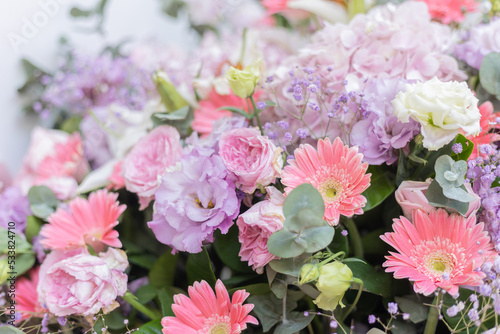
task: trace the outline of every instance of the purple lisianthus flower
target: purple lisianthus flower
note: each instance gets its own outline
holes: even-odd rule
[[[6,189],[4,192],[0,193],[0,227],[7,229],[9,228],[9,223],[14,223],[16,233],[24,233],[27,222],[27,216],[31,215],[30,204],[27,196],[23,195],[20,188],[13,186]]]
[[[409,141],[419,132],[419,127],[417,123],[411,119],[409,123],[401,123],[393,113],[392,101],[399,92],[404,90],[404,86],[407,81],[399,79],[373,79],[366,87],[361,105],[363,112],[366,117],[355,124],[352,129],[351,134],[351,144],[359,146],[360,151],[364,156],[364,161],[374,165],[380,165],[385,162],[389,165],[395,162],[398,158],[398,154],[397,150],[406,146]]]
[[[231,175],[227,170],[221,158],[211,149],[194,147],[190,152],[184,155],[180,162],[180,170],[169,172],[162,177],[162,181],[155,194],[155,211],[152,221],[147,223],[159,241],[172,247],[174,252],[183,251],[194,253],[200,252],[204,243],[213,242],[213,233],[218,229],[225,235],[239,213],[240,201],[236,194],[235,185]]]

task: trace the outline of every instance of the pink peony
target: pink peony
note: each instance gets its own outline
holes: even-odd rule
[[[439,288],[446,290],[453,296],[458,294],[459,285],[477,286],[483,284],[484,273],[478,270],[485,261],[492,260],[496,254],[486,231],[483,230],[483,223],[475,224],[475,216],[465,218],[457,214],[449,215],[443,208],[427,213],[421,210],[413,210],[413,224],[405,218],[394,219],[393,232],[382,234],[381,239],[396,249],[397,252],[390,252],[391,255],[386,257],[387,261],[383,264],[387,272],[393,272],[396,279],[407,278],[414,283],[415,292],[429,295]]]
[[[474,0],[417,0],[423,2],[427,4],[429,12],[432,18],[436,19],[440,21],[445,24],[448,24],[452,22],[462,22],[464,19],[464,12],[471,12],[475,11],[478,6],[478,2]]]
[[[42,318],[44,313],[46,312],[40,304],[38,300],[37,286],[39,279],[39,267],[35,267],[29,271],[29,278],[25,276],[18,279],[16,283],[17,290],[16,297],[16,311],[21,314],[21,320],[27,319],[31,317],[35,317]]]
[[[258,324],[258,320],[248,314],[253,308],[253,304],[242,304],[249,295],[245,290],[237,290],[233,295],[231,300],[226,288],[220,280],[216,280],[215,293],[206,281],[196,282],[188,288],[189,297],[179,294],[174,296],[175,303],[172,307],[175,317],[168,316],[163,318],[161,322],[163,326],[162,332],[165,334],[207,334],[211,333],[230,334],[239,334],[248,327],[245,323]]]
[[[324,219],[334,226],[339,224],[340,215],[350,217],[356,214],[362,214],[367,199],[361,193],[369,187],[371,174],[366,174],[368,163],[362,163],[363,154],[358,153],[357,147],[350,148],[344,145],[338,136],[332,144],[329,138],[318,140],[317,150],[308,144],[302,145],[294,151],[295,159],[289,160],[289,165],[285,167],[281,181],[286,186],[285,191],[288,195],[294,188],[304,183],[308,183],[314,186],[321,194],[325,203],[325,210]]]
[[[140,208],[141,210],[146,208],[154,197],[154,194],[160,183],[161,176],[181,158],[182,154],[182,149],[180,141],[180,135],[176,129],[167,125],[157,127],[146,136],[139,140],[125,158],[122,165],[122,174],[125,181],[126,190],[135,193],[139,196]]]
[[[207,99],[199,102],[199,107],[194,112],[194,119],[191,125],[193,130],[205,136],[212,132],[214,122],[222,118],[228,118],[234,115],[231,111],[217,109],[222,107],[229,106],[240,108],[248,112],[248,106],[245,100],[233,94],[225,95],[219,95],[213,88]],[[257,93],[253,95],[257,98],[261,94]]]
[[[278,230],[282,229],[284,220],[283,211],[283,203],[285,198],[282,193],[273,187],[266,187],[269,197],[267,200],[257,203],[244,213],[239,216],[236,223],[239,229],[239,241],[241,244],[239,255],[243,261],[247,261],[257,273],[262,274],[264,266],[277,257],[270,253],[267,248],[267,242],[271,234]]]
[[[122,272],[129,265],[124,251],[111,248],[105,253],[99,253],[99,256],[91,256],[85,248],[62,251],[57,250],[50,253],[41,265],[37,289],[40,303],[46,306],[49,311],[57,316],[77,315],[90,316],[96,314],[102,309],[105,314],[117,306],[116,297],[124,295],[127,289],[127,275]]]
[[[226,132],[222,134],[219,144],[219,154],[223,160],[227,169],[237,176],[236,186],[246,193],[253,193],[258,186],[266,186],[275,181],[276,177],[280,176],[283,161],[281,155],[282,150],[276,147],[270,139],[266,136],[262,136],[257,128],[238,128]]]
[[[412,181],[403,181],[395,192],[395,196],[396,200],[401,207],[404,215],[408,220],[412,221],[413,211],[419,209],[427,213],[428,213],[437,209],[429,203],[426,197],[426,192],[433,179],[428,179],[424,182]],[[476,214],[479,209],[481,204],[480,197],[472,191],[470,183],[466,183],[465,186],[469,194],[473,196],[475,200],[469,203],[469,208],[465,216],[467,218]]]
[[[121,243],[118,237],[118,232],[113,229],[118,223],[118,218],[126,209],[126,205],[120,205],[117,200],[118,194],[114,193],[109,193],[105,190],[99,190],[90,194],[88,200],[81,198],[74,198],[68,205],[68,209],[64,209],[60,208],[54,213],[48,217],[49,224],[44,225],[39,233],[43,238],[41,242],[44,247],[52,249],[62,249],[72,247],[81,247],[86,245],[90,245],[97,251],[104,249],[105,245],[116,247],[121,247]]]
[[[37,126],[32,133],[31,141],[29,149],[23,163],[22,169],[16,179],[16,183],[20,185],[24,193],[27,193],[31,186],[44,185],[50,188],[60,200],[65,200],[74,196],[79,183],[89,171],[89,166],[83,154],[83,144],[79,134],[77,133],[70,135],[65,132],[57,130],[48,130]]]

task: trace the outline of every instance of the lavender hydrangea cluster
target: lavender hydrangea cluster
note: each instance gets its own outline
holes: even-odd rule
[[[22,193],[20,188],[13,186],[8,188],[0,194],[0,227],[8,229],[9,225],[9,222],[14,222],[16,233],[24,233],[27,222],[27,216],[31,215],[30,204],[28,198]]]
[[[77,54],[73,54],[70,61],[65,62],[53,76],[44,76],[41,81],[45,88],[40,100],[34,103],[33,109],[43,115],[48,113],[50,109],[54,108],[81,114],[93,107],[107,105],[114,103],[134,109],[141,109],[155,90],[154,84],[151,79],[151,73],[138,67],[128,57],[118,57],[114,58],[107,54],[93,57]]]
[[[475,26],[465,34],[463,42],[456,45],[454,53],[457,58],[464,61],[470,66],[479,70],[483,59],[486,55],[492,52],[500,52],[500,40],[498,37],[500,34],[500,19],[497,19],[485,24]]]
[[[361,107],[364,118],[354,125],[350,135],[351,145],[358,145],[361,153],[364,155],[364,161],[372,165],[378,165],[385,163],[389,165],[397,161],[398,157],[398,150],[406,146],[410,140],[419,133],[419,127],[418,123],[411,119],[409,123],[401,123],[394,114],[393,109],[392,101],[399,92],[405,90],[404,86],[409,81],[395,78],[396,79],[375,79],[368,82],[362,94]]]
[[[482,210],[479,214],[479,221],[485,222],[485,228],[489,233],[496,250],[500,252],[500,186],[495,181],[500,175],[500,170],[499,166],[500,158],[500,152],[490,145],[486,144],[479,147],[479,151],[487,157],[484,158],[479,156],[475,159],[468,161],[468,167],[467,178],[473,185],[473,191],[481,197]]]
[[[179,170],[168,172],[162,177],[161,183],[155,194],[155,211],[152,221],[147,223],[159,241],[172,247],[173,252],[184,251],[191,253],[201,252],[204,242],[214,242],[213,233],[218,229],[225,235],[239,213],[240,201],[236,193],[233,177],[227,170],[222,160],[212,149],[193,147],[188,153],[183,156],[180,162]]]

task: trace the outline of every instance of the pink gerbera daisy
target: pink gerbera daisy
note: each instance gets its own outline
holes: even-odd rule
[[[498,116],[494,111],[493,103],[486,101],[478,107],[481,114],[480,124],[481,128],[481,132],[477,135],[472,135],[466,138],[470,140],[474,143],[473,151],[468,160],[472,160],[479,156],[485,158],[488,156],[485,154],[481,154],[479,151],[479,147],[484,144],[491,144],[497,141],[500,141],[500,135],[495,130],[500,129],[500,124],[496,120]]]
[[[369,187],[371,174],[365,174],[369,164],[361,163],[363,155],[359,153],[357,147],[350,148],[344,145],[341,139],[337,137],[332,144],[329,138],[318,140],[317,151],[310,144],[302,145],[294,151],[294,159],[289,160],[289,164],[284,169],[282,176],[282,183],[286,186],[285,190],[287,194],[296,187],[304,183],[308,183],[312,185],[321,193],[326,207],[324,219],[334,226],[338,224],[340,215],[350,217],[356,214],[362,214],[367,199],[360,194]]]
[[[164,334],[176,334],[180,333],[187,334],[237,334],[248,327],[245,323],[258,324],[258,320],[248,314],[253,308],[253,304],[242,304],[249,295],[245,290],[239,290],[235,292],[231,301],[225,287],[222,282],[218,280],[215,287],[215,293],[206,281],[196,282],[188,288],[189,297],[179,294],[174,296],[174,304],[171,308],[177,317],[164,317],[161,322],[164,328],[162,330]]]
[[[39,279],[39,271],[40,267],[30,269],[29,278],[25,276],[18,279],[16,283],[17,290],[16,297],[16,309],[21,315],[21,319],[18,321],[24,320],[31,317],[37,317],[42,318],[46,310],[42,307],[38,301],[37,287]]]
[[[481,285],[485,274],[480,271],[475,271],[486,261],[492,259],[495,254],[487,232],[483,231],[483,223],[475,224],[475,215],[467,218],[457,214],[448,214],[443,208],[426,213],[421,210],[413,210],[413,224],[404,217],[394,220],[393,228],[395,232],[382,234],[381,239],[396,249],[398,252],[390,252],[391,256],[387,256],[387,261],[383,264],[387,272],[393,272],[396,279],[407,278],[414,283],[415,292],[428,295],[434,292],[437,288],[441,288],[453,295],[457,295],[459,286],[463,285],[476,286]]]
[[[68,205],[68,209],[59,209],[48,218],[49,224],[43,226],[40,233],[43,238],[41,242],[46,248],[55,249],[63,249],[69,247],[91,245],[97,252],[104,250],[104,244],[113,247],[121,248],[121,243],[118,237],[118,232],[112,229],[118,224],[117,218],[126,210],[126,205],[120,205],[117,200],[118,194],[114,193],[109,193],[105,190],[99,190],[90,194],[88,200],[83,198],[74,198]]]

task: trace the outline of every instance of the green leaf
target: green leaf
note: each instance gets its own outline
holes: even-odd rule
[[[163,334],[162,331],[163,327],[161,324],[161,319],[156,319],[145,324],[138,329],[140,330],[133,332],[136,334]]]
[[[9,271],[15,271],[18,277],[23,274],[33,267],[35,260],[35,256],[30,243],[20,234],[4,228],[0,228],[0,254],[8,255],[10,250],[15,252],[15,261],[10,264],[6,267]],[[7,258],[3,259],[7,262]]]
[[[267,295],[257,295],[253,296],[251,295],[248,299],[248,303],[254,304],[254,308],[253,310],[259,319],[259,321],[263,328],[263,332],[268,332],[271,328],[280,322],[282,318],[283,302],[282,300],[277,298],[274,294],[271,293]],[[286,310],[293,310],[298,305],[293,298],[286,298]]]
[[[298,277],[300,272],[301,268],[306,260],[311,256],[311,254],[305,253],[301,255],[296,257],[277,260],[274,260],[269,263],[270,267],[277,272],[280,273],[296,277]]]
[[[110,313],[105,315],[104,316],[106,324],[110,329],[115,330],[119,330],[124,328],[125,327],[124,322],[125,318],[122,313],[121,309],[118,308]]]
[[[241,246],[238,240],[238,236],[239,232],[238,228],[235,223],[229,230],[227,234],[221,234],[219,230],[215,231],[214,238],[215,240],[213,244],[215,250],[217,254],[224,264],[234,271],[244,273],[253,273],[253,270],[249,266],[247,261],[242,261],[239,255],[240,248]]]
[[[153,285],[149,284],[148,285],[144,285],[139,288],[136,292],[135,295],[140,303],[142,304],[146,304],[157,296],[157,290]]]
[[[153,116],[154,117],[160,121],[174,121],[185,120],[188,115],[190,108],[189,106],[186,106],[172,112],[162,112],[154,113]]]
[[[158,291],[158,297],[160,304],[162,312],[162,316],[175,316],[175,315],[172,310],[172,306],[174,303],[173,295],[180,293],[177,289],[169,287],[166,287],[159,290]]]
[[[154,255],[150,254],[134,254],[127,257],[130,263],[134,264],[146,269],[151,270],[156,262],[156,258]]]
[[[95,13],[91,10],[83,10],[79,8],[75,7],[73,7],[70,11],[70,15],[76,18],[89,17]]]
[[[480,69],[479,73],[479,77],[481,84],[485,90],[491,94],[496,95],[497,99],[500,98],[500,53],[492,52],[483,58]]]
[[[347,262],[346,265],[350,268],[353,273],[353,277],[358,278],[362,280],[364,285],[364,290],[376,294],[380,295],[384,297],[389,297],[391,293],[391,276],[382,271],[378,271],[370,265],[362,263],[356,262]]]
[[[204,280],[208,282],[213,288],[216,282],[216,278],[214,274],[208,253],[204,247],[202,252],[194,254],[189,254],[186,267],[189,285],[192,285],[194,282]]]
[[[290,218],[296,215],[303,209],[308,209],[315,215],[322,218],[324,215],[325,207],[323,199],[321,195],[316,188],[314,188],[311,184],[305,183],[300,185],[291,191],[286,198],[284,202],[283,209],[284,216],[287,218]]]
[[[395,319],[392,324],[391,329],[391,333],[394,334],[416,334],[418,333],[416,327],[410,323],[403,321],[404,320]]]
[[[79,131],[79,127],[82,120],[82,116],[72,116],[64,121],[62,124],[60,129],[70,134],[75,133],[73,132]]]
[[[156,261],[151,270],[149,274],[149,281],[151,285],[157,288],[161,288],[165,286],[169,286],[173,285],[174,278],[178,255],[173,255],[169,252],[166,252]]]
[[[228,292],[231,294],[235,293],[236,291],[244,289],[245,290],[252,295],[260,295],[269,294],[270,290],[269,284],[265,283],[256,283],[258,284],[253,284],[239,287],[231,289]]]
[[[441,187],[437,181],[433,180],[429,186],[426,193],[426,197],[430,204],[435,207],[440,207],[450,209],[453,211],[459,212],[461,215],[465,215],[469,207],[469,203],[467,203],[451,199],[445,196]]]
[[[456,316],[452,317],[448,316],[446,311],[451,306],[456,304],[461,301],[465,303],[465,307],[462,313],[467,313],[467,310],[471,307],[471,303],[469,299],[470,295],[474,293],[474,291],[467,289],[463,288],[459,288],[459,296],[456,300],[447,293],[443,297],[443,309],[442,313],[448,323],[452,328],[462,321],[461,316],[462,318],[462,314],[460,311]]]
[[[168,111],[171,112],[178,110],[189,105],[187,101],[180,95],[175,87],[164,72],[156,72],[153,76],[154,82],[159,93],[163,103]]]
[[[28,197],[30,204],[30,208],[34,216],[44,219],[46,218],[55,211],[59,203],[58,199],[52,191],[48,187],[44,186],[34,186],[30,188],[28,193]]]
[[[368,201],[363,209],[365,212],[370,210],[374,208],[380,204],[389,196],[390,196],[395,189],[395,184],[391,179],[392,173],[388,171],[382,166],[369,166],[367,172],[373,174],[371,175],[370,186],[362,194]]]
[[[405,313],[410,313],[410,320],[414,323],[418,323],[423,321],[427,319],[428,315],[429,307],[424,305],[421,300],[420,302],[415,295],[411,295],[403,297],[395,297],[395,300],[398,304],[401,310]]]
[[[303,208],[295,215],[291,217],[287,217],[284,224],[286,229],[292,232],[298,233],[309,228],[330,226],[327,222],[323,220],[323,216],[318,216],[315,212],[308,208]]]
[[[41,228],[42,222],[40,219],[34,216],[28,216],[27,219],[27,224],[25,232],[25,235],[28,242],[32,242],[33,237],[38,235]]]
[[[474,143],[461,134],[458,134],[455,140],[455,143],[460,143],[462,146],[462,152],[457,154],[455,153],[451,154],[451,156],[455,161],[462,160],[467,161],[474,149]]]
[[[236,107],[229,106],[225,106],[217,109],[218,110],[227,110],[240,115],[244,117],[249,120],[253,119],[253,115],[251,115],[244,110]]]
[[[16,328],[9,325],[6,326],[4,326],[0,327],[0,334],[24,334],[26,333]]]
[[[303,312],[290,312],[287,316],[287,320],[278,325],[275,330],[273,334],[288,334],[297,332],[308,326],[307,325],[314,319],[314,314],[310,314],[310,315],[306,317]]]
[[[272,254],[282,258],[290,258],[298,256],[305,252],[308,246],[306,241],[297,234],[283,229],[273,233],[269,238],[267,244],[269,252]]]
[[[305,230],[301,233],[301,237],[306,240],[307,244],[306,252],[313,253],[325,248],[332,242],[334,235],[334,228],[330,226],[325,226],[321,227],[310,228]]]

